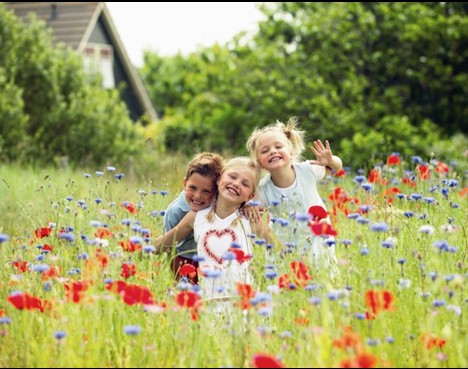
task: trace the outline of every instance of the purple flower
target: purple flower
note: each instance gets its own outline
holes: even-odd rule
[[[140,326],[138,325],[127,325],[125,326],[124,327],[124,333],[130,335],[138,335],[141,331],[142,330]]]

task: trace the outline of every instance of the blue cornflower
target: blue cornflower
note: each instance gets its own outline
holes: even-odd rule
[[[457,187],[458,185],[458,181],[455,179],[450,179],[448,183],[448,186],[454,188],[452,187]]]
[[[347,215],[347,218],[350,219],[355,219],[359,217],[361,215],[358,213],[351,213]]]
[[[369,254],[369,249],[366,247],[362,247],[360,251],[360,254],[363,256],[365,256]]]
[[[405,211],[404,214],[405,217],[409,218],[414,217],[414,212],[410,211]]]
[[[138,325],[128,325],[124,326],[124,333],[130,335],[138,335],[142,330],[140,326]]]
[[[54,334],[54,338],[58,340],[60,340],[64,339],[67,335],[68,334],[64,331],[56,331]]]
[[[104,173],[101,171],[96,171],[95,173],[97,177],[99,177],[103,176]]]
[[[424,197],[423,200],[425,203],[430,204],[435,203],[435,199],[432,197]]]
[[[168,191],[164,190],[159,192],[161,193],[160,194],[163,196],[164,196],[168,195]]]
[[[0,325],[6,324],[10,324],[12,320],[11,319],[11,318],[4,316],[2,317],[0,317]]]
[[[414,200],[417,201],[421,199],[422,199],[423,196],[421,194],[413,193],[415,194],[410,194],[409,197],[410,200]]]
[[[364,313],[355,313],[354,316],[359,320],[366,320],[366,314]]]
[[[433,306],[435,307],[439,307],[444,306],[446,305],[446,301],[442,299],[438,300],[434,300],[433,302]]]
[[[373,185],[370,183],[362,183],[361,186],[361,188],[368,192],[374,191],[373,190]]]
[[[117,173],[116,175],[115,173],[115,177],[117,180],[121,180],[124,176],[124,174],[122,173]]]
[[[83,174],[85,178],[90,178],[91,176],[91,174],[87,173],[85,173]]]
[[[374,223],[370,225],[370,229],[375,232],[387,232],[389,228],[387,223],[383,222],[381,223]]]
[[[222,256],[222,259],[226,261],[231,261],[236,259],[236,255],[235,253],[230,251],[226,251]]]
[[[443,195],[447,198],[450,192],[450,191],[447,187],[443,187],[440,191],[442,195]]]
[[[359,176],[355,176],[353,180],[355,182],[359,184],[363,183],[366,179],[366,177],[362,175],[357,175]]]
[[[114,172],[116,169],[116,168],[112,166],[108,166],[107,165],[106,170],[110,172]]]
[[[269,279],[273,279],[277,277],[278,275],[277,271],[269,270],[265,272],[265,277]]]
[[[144,246],[143,246],[142,250],[144,251],[142,252],[149,253],[155,253],[156,251],[156,250],[155,246],[151,245],[146,245]]]
[[[320,305],[322,303],[322,299],[319,297],[313,296],[309,299],[309,303],[313,305]]]
[[[419,156],[413,156],[412,159],[413,163],[418,164],[422,164],[423,162],[422,158]]]
[[[63,239],[71,243],[74,241],[75,237],[76,236],[72,233],[66,232],[61,232],[58,234],[58,238]]]
[[[271,306],[264,306],[259,308],[258,309],[258,313],[259,315],[264,317],[271,316],[273,312],[273,310]]]
[[[87,260],[89,259],[89,255],[85,252],[78,254],[78,260]]]
[[[50,266],[47,264],[36,264],[32,266],[32,270],[36,272],[41,273],[45,272],[50,269]]]
[[[0,244],[9,240],[9,236],[5,234],[0,234]]]
[[[368,224],[370,221],[371,220],[363,216],[360,216],[356,219],[357,223],[362,224]]]

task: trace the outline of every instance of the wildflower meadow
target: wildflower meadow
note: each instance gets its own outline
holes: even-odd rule
[[[415,157],[405,160],[396,153],[367,170],[342,170],[322,181],[319,188],[333,226],[325,231],[315,228],[310,214],[286,214],[281,209],[281,201],[270,211],[272,228],[288,228],[297,236],[297,243],[269,244],[252,234],[255,245],[251,264],[254,281],[251,285],[237,285],[236,297],[226,303],[224,312],[215,312],[211,307],[214,302],[205,300],[196,286],[173,276],[169,265],[175,253],[157,254],[151,240],[162,234],[164,210],[182,189],[184,162],[178,171],[163,170],[155,165],[154,178],[132,178],[121,168],[109,166],[88,171],[22,169],[6,166],[0,167],[0,343],[0,367],[19,367],[331,367],[381,368],[386,367],[468,367],[467,309],[468,191],[466,163],[447,163]],[[299,251],[303,237],[325,237],[335,246],[338,263],[336,273],[303,259]],[[186,267],[180,273],[185,275],[198,272]]]

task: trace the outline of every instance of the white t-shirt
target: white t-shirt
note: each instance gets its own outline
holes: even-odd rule
[[[203,277],[201,279],[199,283],[203,294],[203,298],[212,298],[231,297],[236,296],[236,283],[248,284],[252,284],[252,277],[249,270],[250,260],[239,263],[236,259],[232,260],[224,260],[223,256],[231,247],[234,242],[247,255],[252,255],[252,242],[250,237],[251,231],[250,223],[245,217],[241,216],[236,212],[223,219],[222,219],[215,214],[213,223],[208,221],[207,216],[211,209],[211,207],[197,212],[194,224],[194,237],[197,242],[197,249],[198,257],[205,259],[199,261],[199,267]]]

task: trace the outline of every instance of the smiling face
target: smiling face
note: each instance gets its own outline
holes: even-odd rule
[[[219,196],[221,196],[225,199],[231,202],[239,205],[252,199],[254,195],[255,183],[255,175],[251,169],[240,166],[233,166],[223,172],[219,180],[218,186]]]
[[[273,132],[269,132],[262,135],[258,140],[257,159],[259,165],[264,169],[269,171],[282,168],[291,164],[291,152],[289,144],[285,136]]]
[[[206,208],[211,205],[214,196],[216,192],[216,184],[213,178],[209,176],[203,176],[197,173],[193,173],[188,179],[184,179],[184,186],[185,198],[190,207],[194,211],[198,211]]]

